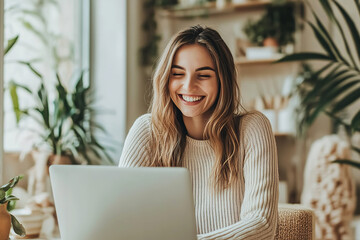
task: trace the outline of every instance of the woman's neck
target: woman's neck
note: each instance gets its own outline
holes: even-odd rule
[[[206,124],[208,120],[201,117],[189,117],[183,116],[183,120],[187,131],[187,135],[192,138],[195,139],[200,140],[204,140],[204,132]]]

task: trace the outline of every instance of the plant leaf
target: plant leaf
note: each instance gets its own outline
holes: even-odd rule
[[[6,202],[15,200],[19,200],[20,199],[12,195],[8,195],[10,196],[5,197],[4,201]]]
[[[345,46],[346,51],[353,65],[351,66],[354,67],[356,70],[357,68],[356,63],[352,54],[346,37],[344,32],[343,27],[340,23],[338,19],[335,16],[334,18],[334,13],[332,19],[335,23],[339,31],[342,38],[343,42]],[[335,2],[334,0],[331,1]],[[349,64],[346,65],[350,66]]]
[[[2,201],[5,197],[5,191],[2,189],[0,189],[0,201]]]
[[[334,1],[335,4],[338,8],[342,14],[344,18],[345,19],[351,34],[355,45],[355,49],[357,50],[357,54],[359,61],[360,59],[360,36],[359,32],[356,27],[356,26],[353,21],[349,15],[340,4],[336,1]]]
[[[335,55],[329,44],[327,39],[325,37],[323,33],[319,30],[310,22],[308,22],[308,23],[312,29],[316,37],[321,45],[328,54],[330,58],[335,59]]]
[[[346,108],[346,107],[359,99],[360,99],[360,88],[357,88],[350,93],[346,95],[343,99],[336,103],[332,110],[333,113],[335,113]]]
[[[360,131],[359,128],[360,130],[360,110],[359,110],[352,119],[351,124],[351,128],[355,131]]]
[[[330,57],[321,53],[305,52],[301,52],[303,53],[296,53],[284,56],[284,57],[274,62],[275,63],[286,62],[291,61],[295,61],[314,60],[325,60],[332,61],[334,60]]]
[[[354,160],[342,159],[338,159],[340,160],[336,160],[331,163],[333,163],[346,164],[360,169],[360,162]]]
[[[19,37],[19,35],[17,35],[17,36],[8,40],[7,45],[5,48],[4,52],[4,56],[5,55],[10,51],[17,41]]]
[[[1,185],[1,189],[5,191],[6,192],[11,188],[12,188],[17,184],[19,180],[23,178],[23,176],[17,176],[13,178],[8,182],[8,183],[2,186]]]
[[[22,61],[18,61],[18,63],[28,66],[31,71],[41,79],[42,79],[42,75],[34,68],[30,62]]]
[[[9,91],[13,107],[13,110],[15,114],[16,120],[17,125],[20,122],[21,114],[19,103],[19,98],[17,93],[17,89],[16,85],[11,82],[9,84]]]
[[[329,19],[333,21],[335,17],[334,18],[334,14],[330,4],[328,0],[320,0],[320,2],[322,5],[325,11],[329,18]]]
[[[340,53],[340,52],[338,49],[338,48],[332,39],[328,31],[320,20],[317,16],[314,11],[312,11],[315,18],[315,20],[322,33],[324,34],[332,50],[335,55],[336,60],[337,59],[341,59],[346,65],[350,65],[349,64]]]
[[[353,81],[344,85],[339,88],[335,88],[331,90],[331,91],[321,95],[320,99],[317,101],[314,107],[311,107],[307,110],[309,114],[305,121],[308,126],[312,124],[319,114],[321,112],[328,106],[332,103],[336,96],[340,95],[347,89],[348,89],[354,85],[359,83],[359,81]],[[307,103],[304,104],[308,105]]]
[[[11,220],[14,232],[18,235],[22,237],[25,237],[26,233],[25,229],[22,224],[20,224],[18,220],[17,221],[16,217],[11,214],[10,213],[11,217]]]
[[[360,148],[354,147],[356,146],[351,146],[351,149],[359,154],[360,154]]]

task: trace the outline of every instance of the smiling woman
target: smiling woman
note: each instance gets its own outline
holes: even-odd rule
[[[185,125],[189,126],[187,130],[189,136],[195,139],[203,139],[203,130],[207,121],[212,114],[218,94],[218,84],[217,75],[215,69],[215,65],[207,49],[200,45],[194,44],[192,45],[185,45],[178,50],[174,58],[171,73],[169,80],[169,90],[171,99],[178,109],[182,112]]]
[[[217,31],[199,26],[194,26],[179,33],[172,38],[159,61],[153,79],[153,97],[150,112],[137,119],[128,133],[118,167],[186,167],[191,175],[197,225],[198,239],[274,239],[277,224],[278,186],[278,168],[275,141],[269,121],[260,112],[248,113],[239,105],[239,92],[234,61],[229,49]]]

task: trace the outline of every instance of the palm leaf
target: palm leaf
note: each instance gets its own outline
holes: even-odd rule
[[[351,104],[360,99],[360,88],[357,88],[350,93],[346,95],[343,99],[336,103],[332,110],[333,113],[335,113],[341,110],[342,110]]]
[[[320,96],[320,92],[322,91],[325,86],[331,83],[332,76],[334,76],[336,72],[341,66],[342,65],[339,65],[335,67],[324,77],[322,78],[316,76],[312,76],[311,80],[312,79],[314,79],[315,84],[313,88],[306,96],[303,101],[303,102],[307,102],[317,96]]]
[[[284,56],[284,57],[274,62],[275,63],[285,62],[290,61],[295,61],[314,60],[322,60],[333,61],[333,58],[330,57],[321,53],[305,52],[301,53],[296,53]]]
[[[360,110],[359,110],[352,119],[351,124],[351,128],[355,131],[360,131]]]
[[[335,59],[336,58],[335,55],[337,53],[334,53],[330,46],[328,42],[328,38],[327,40],[325,36],[324,36],[325,34],[320,31],[310,22],[308,22],[308,23],[312,29],[314,33],[314,34],[318,40],[321,45],[328,54],[331,59]]]
[[[337,64],[333,62],[331,62],[327,64],[323,67],[317,71],[311,74],[314,79],[318,78],[322,73],[329,69],[331,69],[332,65]]]
[[[356,146],[351,146],[351,149],[359,154],[360,154],[360,148],[354,147]]]
[[[348,63],[341,54],[336,45],[332,39],[332,38],[327,30],[324,25],[316,15],[314,11],[312,11],[315,18],[315,20],[318,26],[321,31],[325,36],[325,37],[329,44],[332,50],[332,53],[333,51],[336,58],[337,59],[341,59],[346,65],[350,65]]]
[[[352,160],[344,159],[340,159],[342,160],[336,160],[332,162],[334,163],[345,164],[358,168],[360,168],[360,162]]]
[[[335,88],[333,89],[329,92],[328,93],[321,96],[319,101],[316,102],[315,107],[311,108],[310,107],[308,111],[309,113],[308,119],[307,117],[306,122],[307,125],[311,125],[321,112],[325,110],[325,108],[331,104],[333,100],[334,99],[339,95],[340,95],[346,90],[359,83],[358,81],[352,81],[354,82],[350,82],[339,88]]]
[[[330,4],[328,0],[320,0],[320,2],[323,7],[323,8],[330,19],[333,20],[335,17],[332,9]]]
[[[359,14],[360,16],[360,0],[354,0],[356,6]]]
[[[346,21],[348,27],[352,36],[354,44],[355,44],[355,49],[357,50],[357,54],[359,60],[360,58],[360,36],[355,24],[354,23],[352,19],[351,19],[349,15],[344,9],[338,2],[334,1],[335,4],[338,8]],[[355,66],[356,66],[355,62],[354,65]]]
[[[336,24],[337,28],[339,31],[342,38],[343,42],[345,46],[346,51],[348,55],[349,56],[354,68],[356,68],[356,64],[352,54],[346,37],[342,26],[340,24],[338,20],[334,15],[332,11],[332,17],[330,19]],[[326,0],[322,0],[327,2],[329,2]],[[334,0],[333,2],[335,2]],[[331,10],[331,7],[330,8]]]

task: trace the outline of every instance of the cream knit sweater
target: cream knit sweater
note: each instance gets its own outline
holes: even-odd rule
[[[239,162],[242,170],[237,182],[227,189],[220,193],[214,193],[210,180],[211,171],[215,161],[214,152],[208,140],[197,140],[187,137],[185,151],[183,155],[184,167],[188,168],[192,179],[196,216],[198,239],[245,239],[249,240],[274,239],[277,224],[278,204],[278,166],[275,140],[269,122],[263,114],[257,112],[243,116],[241,120],[240,133],[242,143],[240,147],[245,156],[242,160],[239,156]],[[150,114],[145,114],[137,119],[128,133],[118,167],[143,167],[148,166],[151,157],[146,149],[150,138]]]

